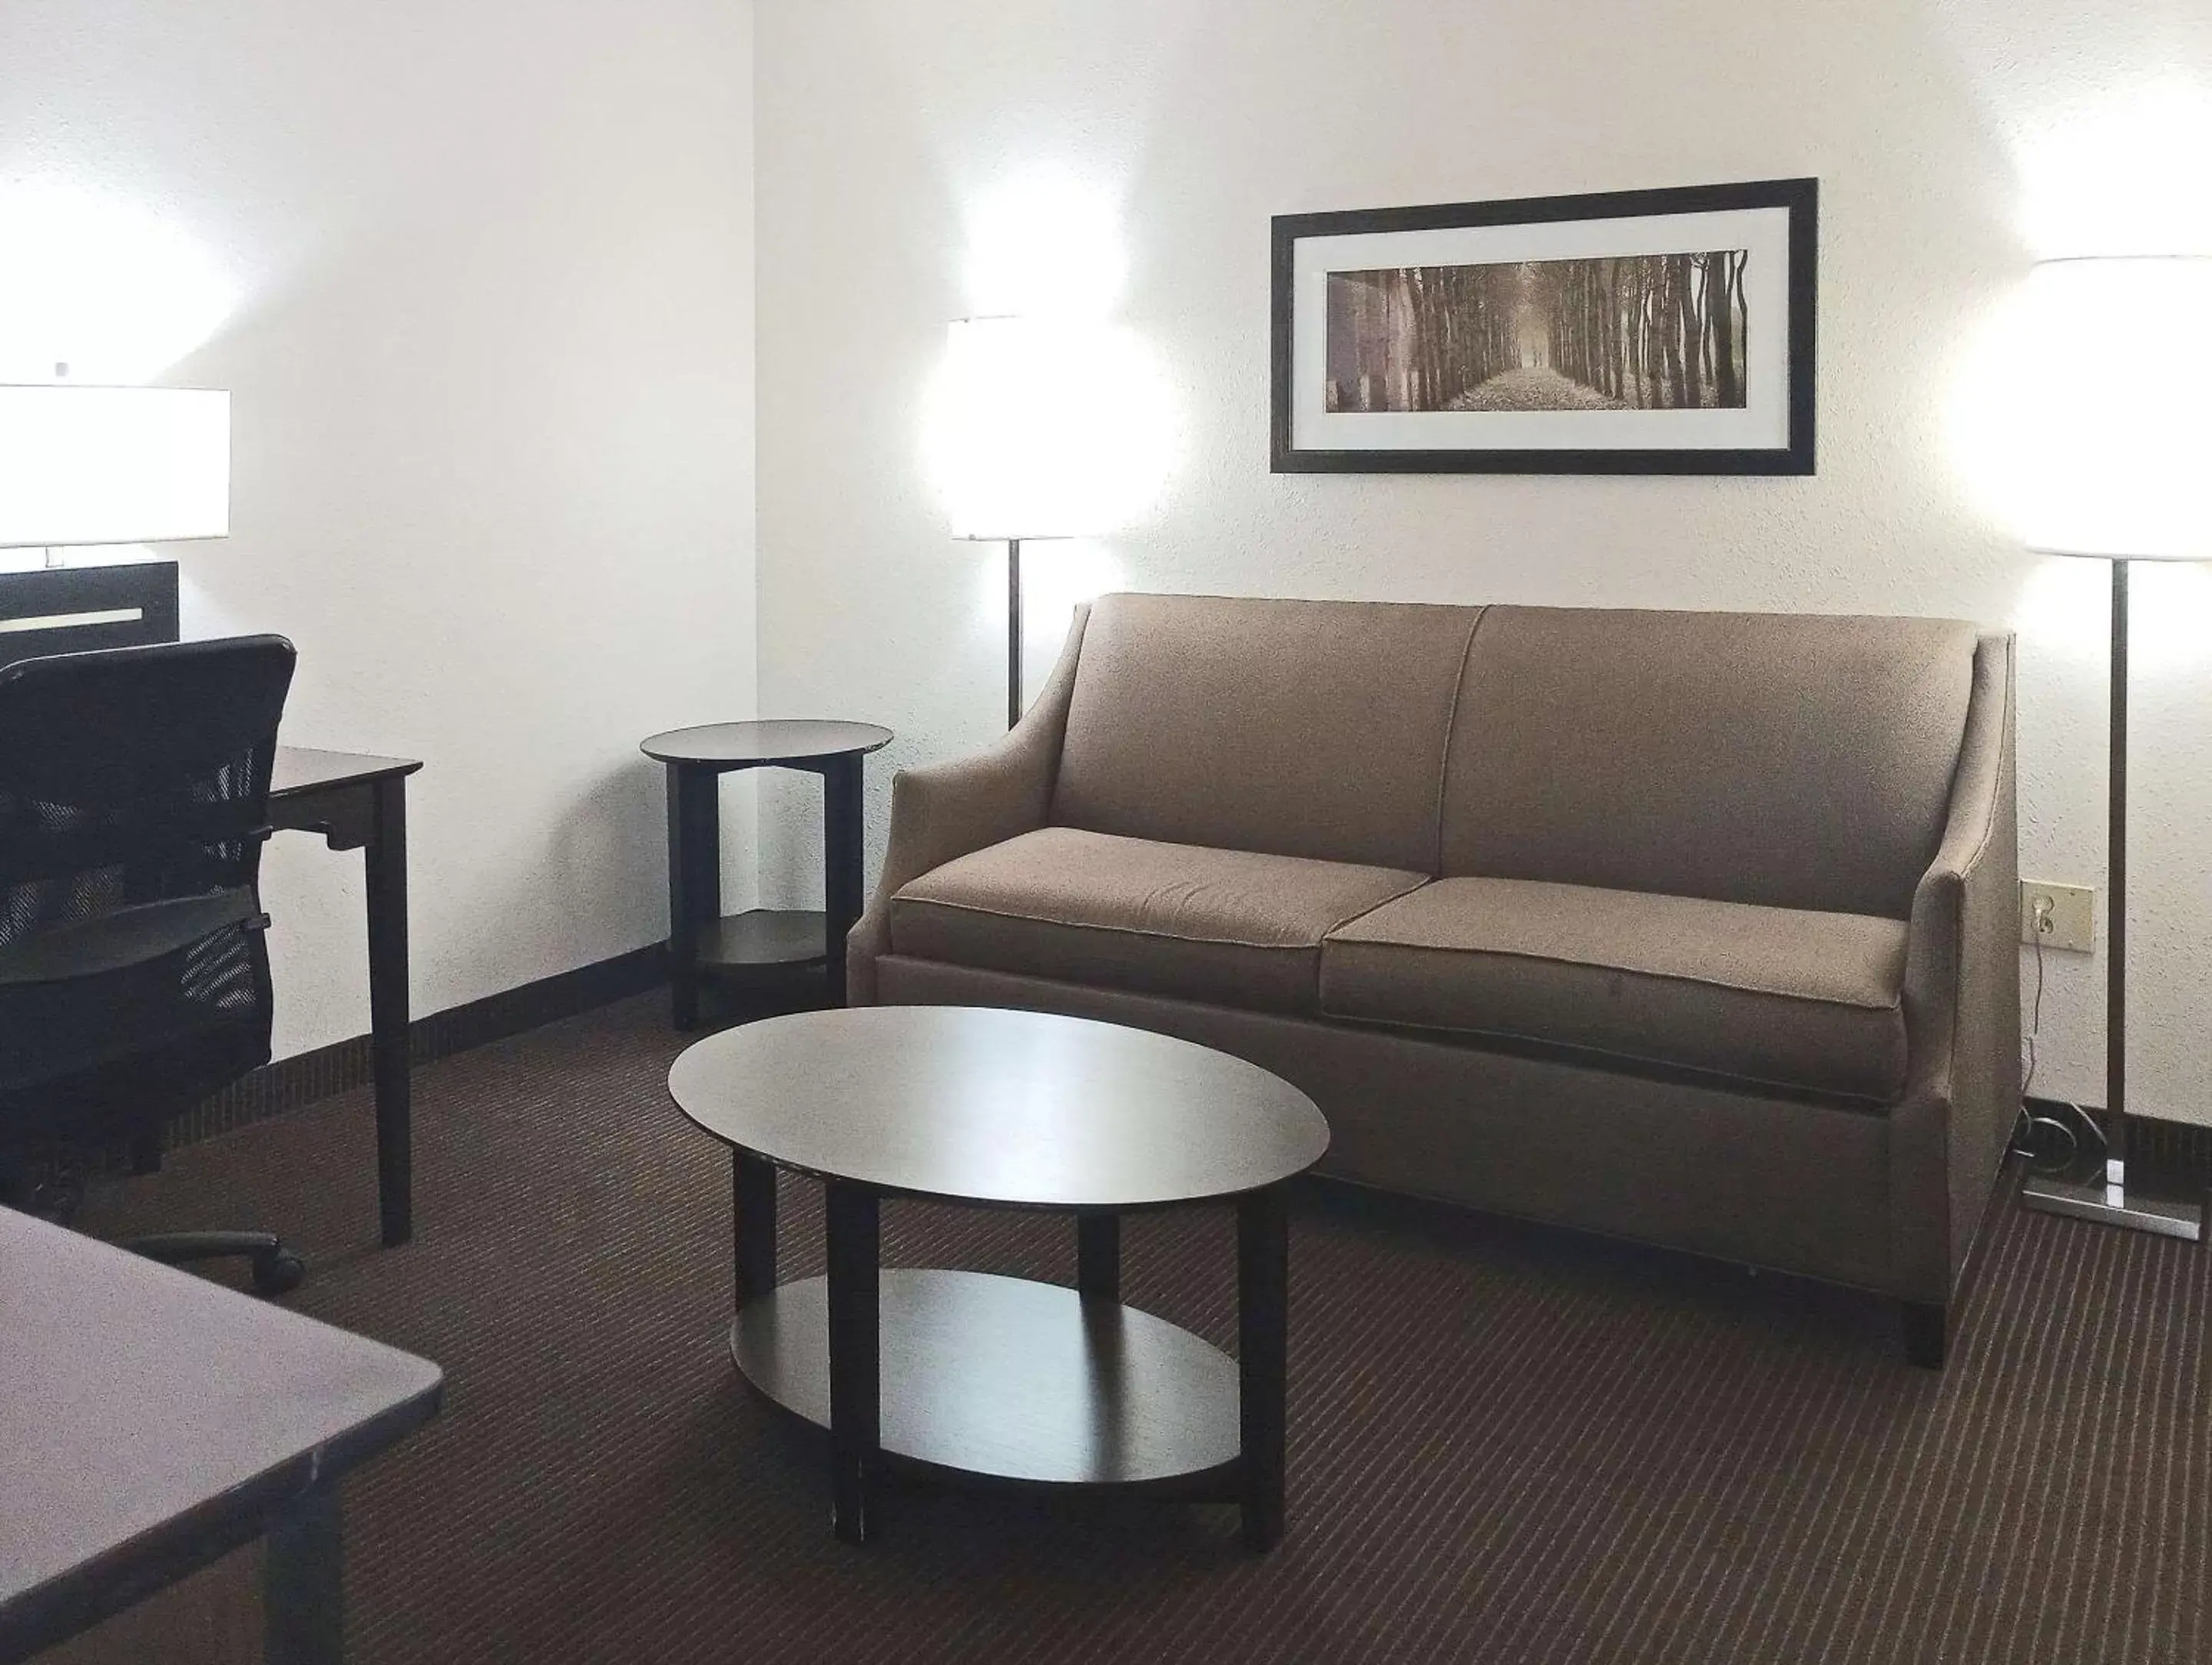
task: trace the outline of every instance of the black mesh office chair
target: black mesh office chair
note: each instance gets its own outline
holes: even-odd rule
[[[270,1058],[272,994],[257,881],[278,721],[295,665],[294,647],[277,636],[87,652],[22,661],[0,670],[0,1167],[46,1152],[128,1144],[140,1169],[158,1165],[161,1130],[170,1119]],[[256,1286],[271,1294],[295,1286],[305,1271],[301,1260],[270,1232],[210,1231],[137,1239],[129,1247],[169,1261],[232,1255],[252,1256]]]

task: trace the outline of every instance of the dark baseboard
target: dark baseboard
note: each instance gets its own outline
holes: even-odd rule
[[[657,944],[493,994],[414,1021],[410,1027],[410,1059],[417,1066],[522,1033],[651,989],[666,981],[665,948]],[[256,1122],[370,1083],[370,1036],[362,1035],[265,1065],[169,1123],[165,1141],[172,1149]]]
[[[2130,1115],[2128,1121],[2129,1156],[2131,1179],[2139,1169],[2149,1176],[2185,1181],[2199,1185],[2212,1184],[2212,1126]],[[2032,1109],[2055,1109],[2064,1108],[2057,1101],[2032,1097],[2026,1101]],[[2079,1106],[2085,1114],[2102,1127],[2105,1113],[2096,1107]]]

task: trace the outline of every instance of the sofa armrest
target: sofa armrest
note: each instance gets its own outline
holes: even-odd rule
[[[1975,1236],[2017,1118],[2021,1100],[2014,641],[2010,636],[1982,639],[1947,825],[1935,860],[1917,888],[1911,913],[1904,996],[1910,1061],[1906,1096],[1892,1117],[1892,1260],[1901,1288],[1928,1302],[1947,1303]]]
[[[848,939],[848,1003],[855,1006],[875,1003],[875,962],[889,947],[889,906],[892,896],[912,880],[962,855],[1042,827],[1048,813],[1089,608],[1079,606],[1058,663],[1036,701],[1007,734],[980,754],[898,773],[894,776],[889,842],[877,888]]]

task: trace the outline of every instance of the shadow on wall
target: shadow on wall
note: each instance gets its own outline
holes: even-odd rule
[[[535,938],[544,947],[524,951],[532,963],[573,967],[645,944],[643,940],[611,948],[589,920],[579,919],[579,899],[588,899],[590,913],[600,918],[665,919],[665,870],[659,858],[665,842],[664,771],[642,756],[617,762],[583,780],[545,832],[549,849],[544,861],[527,863],[529,879],[507,878],[486,888],[481,903],[489,919],[513,921],[507,929],[477,933],[466,940],[485,944]],[[511,966],[455,965],[439,969],[456,986],[495,991],[523,980]]]
[[[239,287],[185,228],[127,199],[48,179],[33,179],[0,188],[0,381],[46,381],[65,364],[69,380],[92,384],[135,385],[153,380],[214,336],[240,304]]]

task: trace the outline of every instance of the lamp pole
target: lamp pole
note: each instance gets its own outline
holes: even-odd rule
[[[1021,539],[1008,539],[1008,661],[1007,726],[1010,730],[1018,725],[1023,708],[1024,655],[1021,578]]]
[[[2082,1182],[2059,1176],[2031,1174],[2021,1188],[2021,1200],[2028,1208],[2194,1242],[2203,1238],[2203,1209],[2193,1202],[2148,1197],[2129,1188],[2128,1118],[2125,1103],[2126,1048],[2125,971],[2129,726],[2130,559],[2121,555],[2112,558],[2108,789],[2106,1097],[2102,1174]]]
[[[2127,1140],[2125,1097],[2125,965],[2129,726],[2130,563],[2124,556],[2112,561],[2108,771],[2108,878],[2109,905],[2107,957],[2107,1181],[2124,1186]]]

